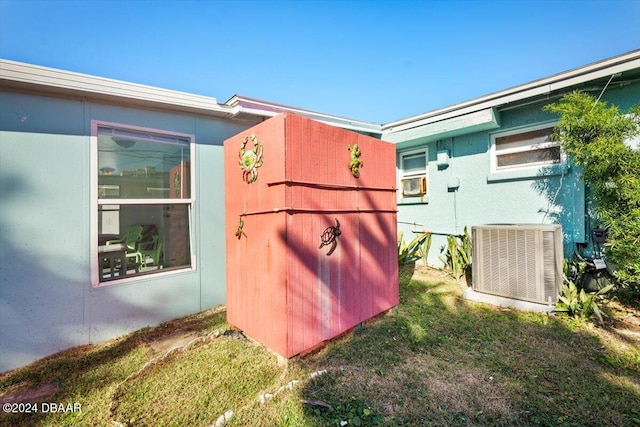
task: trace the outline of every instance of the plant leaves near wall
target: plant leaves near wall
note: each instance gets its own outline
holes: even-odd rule
[[[472,257],[472,246],[471,237],[466,226],[465,225],[463,235],[447,235],[447,246],[443,250],[443,255],[439,257],[443,262],[445,266],[445,270],[449,272],[455,279],[458,279],[467,273],[471,267]]]
[[[424,257],[426,260],[426,255],[429,249],[423,246],[428,240],[428,246],[430,246],[431,238],[431,232],[425,232],[417,236],[407,245],[404,240],[404,232],[399,232],[397,244],[398,246],[398,259],[399,265],[409,264],[414,263],[418,260]]]

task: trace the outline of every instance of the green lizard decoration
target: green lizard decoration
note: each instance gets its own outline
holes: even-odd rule
[[[363,166],[363,161],[360,159],[361,153],[360,149],[357,143],[352,146],[348,144],[348,149],[351,153],[351,160],[349,164],[349,168],[352,174],[355,178],[359,178],[360,174],[359,168]]]
[[[239,241],[243,235],[246,239],[247,236],[243,230],[244,224],[244,222],[241,215],[239,218],[239,223],[235,234]]]

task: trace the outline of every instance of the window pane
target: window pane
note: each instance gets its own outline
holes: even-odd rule
[[[425,153],[418,153],[416,154],[406,155],[402,157],[402,168],[404,174],[416,173],[425,172],[426,168],[426,157]]]
[[[98,198],[132,198],[149,199],[190,198],[190,139],[107,128],[99,128],[98,133]]]
[[[560,147],[550,147],[550,148],[526,151],[508,154],[498,155],[497,158],[497,167],[503,167],[518,166],[538,164],[555,163],[560,163]]]
[[[98,217],[98,228],[99,234],[104,235],[111,235],[118,236],[120,229],[120,216],[119,212],[120,206],[118,205],[103,205],[99,206]]]
[[[107,281],[120,278],[152,273],[162,270],[191,267],[189,220],[189,204],[156,204],[152,205],[99,205],[99,228],[98,249],[100,281]]]
[[[541,144],[552,142],[550,137],[553,132],[553,128],[546,128],[537,130],[496,138],[496,152],[503,150]]]

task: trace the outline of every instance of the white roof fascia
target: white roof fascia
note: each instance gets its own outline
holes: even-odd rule
[[[7,60],[0,59],[0,82],[17,83],[23,87],[48,88],[53,92],[76,94],[82,94],[99,98],[113,98],[130,100],[141,103],[159,104],[163,106],[176,109],[197,110],[206,113],[221,113],[225,115],[234,115],[234,108],[218,104],[215,98],[203,96],[100,77]]]
[[[309,118],[323,123],[342,128],[361,132],[374,133],[379,135],[382,133],[380,124],[355,120],[327,114],[315,112],[303,109],[240,96],[236,94],[224,104],[227,105],[240,106],[242,112],[271,117],[279,114],[283,112],[288,112]],[[244,103],[253,105],[251,107],[242,105]]]
[[[478,110],[495,107],[533,97],[548,94],[554,91],[566,88],[633,69],[640,68],[640,49],[632,52],[552,76],[481,97],[458,104],[382,125],[383,136],[393,133],[447,119],[453,117],[468,114]]]
[[[457,116],[431,123],[391,133],[383,134],[382,139],[386,141],[399,144],[419,141],[424,143],[453,136],[457,136],[463,133],[470,133],[485,130],[495,129],[499,127],[498,116],[497,112],[495,108],[489,108],[472,112],[462,116]]]

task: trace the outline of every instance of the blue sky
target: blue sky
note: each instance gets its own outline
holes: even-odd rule
[[[215,97],[220,103],[237,94],[356,119],[385,123],[498,91],[640,48],[640,0],[564,1],[307,1],[70,1],[0,0],[0,57],[8,59]]]

